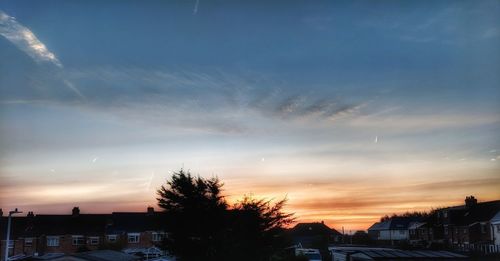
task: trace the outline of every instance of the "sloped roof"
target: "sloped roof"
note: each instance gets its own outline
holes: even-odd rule
[[[49,215],[37,215],[30,217],[26,216],[22,217],[12,217],[11,234],[12,238],[41,236],[42,235],[61,235],[68,234],[89,236],[107,234],[130,232],[139,232],[160,230],[164,230],[166,213],[162,212],[146,213],[148,212],[115,212],[111,214]],[[0,217],[0,239],[5,239],[8,217]]]
[[[19,237],[33,234],[33,227],[29,221],[27,217],[19,217],[13,216],[11,220],[11,237],[13,238],[17,238]],[[0,239],[4,240],[6,236],[6,233],[8,221],[8,217],[0,217]]]
[[[105,214],[81,214],[77,216],[67,215],[36,215],[34,219],[35,234],[40,235],[60,235],[64,234],[85,235],[95,235],[104,234],[109,216]]]
[[[404,230],[408,229],[411,224],[418,222],[422,219],[421,218],[411,217],[395,217],[390,219],[383,222],[379,222],[375,223],[368,229],[369,231],[386,230]]]
[[[500,200],[496,200],[498,201],[493,201],[478,203],[468,208],[456,209],[449,211],[450,219],[450,224],[464,226],[472,224],[478,222],[486,222],[491,220],[500,210]]]
[[[490,221],[492,223],[496,224],[500,223],[500,209]]]
[[[148,231],[161,230],[165,230],[165,219],[166,215],[162,212],[155,212],[154,214],[131,212],[115,212],[111,214],[111,223],[107,229],[107,233],[134,232]]]
[[[314,222],[312,223],[299,223],[290,230],[290,233],[295,236],[304,236],[325,235],[341,235],[338,231],[332,228],[328,227],[328,226],[321,222]]]

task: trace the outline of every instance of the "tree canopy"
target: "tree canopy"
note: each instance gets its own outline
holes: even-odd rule
[[[163,246],[180,260],[269,260],[273,257],[277,257],[287,244],[284,234],[284,227],[294,221],[291,213],[286,213],[282,210],[287,200],[281,200],[273,204],[270,200],[256,199],[246,196],[234,205],[229,206],[222,193],[222,184],[219,179],[215,178],[206,179],[201,177],[194,177],[188,172],[181,170],[174,173],[168,181],[158,189],[158,204],[167,214],[166,224],[169,233]]]

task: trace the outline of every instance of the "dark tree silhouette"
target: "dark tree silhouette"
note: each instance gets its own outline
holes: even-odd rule
[[[167,214],[167,229],[169,234],[164,243],[165,249],[182,261],[201,260],[269,260],[279,254],[286,246],[283,227],[293,221],[292,214],[283,213],[282,209],[287,200],[282,200],[274,204],[266,200],[259,200],[247,197],[230,208],[221,192],[223,184],[216,178],[206,179],[199,177],[194,177],[188,172],[181,170],[172,175],[171,179],[157,191],[158,195],[158,204]]]
[[[217,178],[208,179],[204,179],[200,177],[194,177],[188,172],[181,170],[172,175],[171,179],[157,191],[158,195],[158,205],[165,210],[168,214],[166,222],[169,234],[165,241],[165,248],[172,254],[178,257],[182,260],[216,260],[221,253],[217,253],[218,246],[223,240],[223,233],[225,229],[227,205],[221,193],[221,189],[222,185]]]
[[[271,205],[271,201],[263,199],[256,199],[246,196],[241,201],[234,205],[230,212],[231,219],[229,224],[230,228],[230,232],[229,236],[231,244],[231,248],[228,252],[231,256],[230,260],[269,260],[272,256],[276,259],[285,254],[282,250],[291,244],[286,238],[284,227],[293,222],[293,214],[283,212],[282,209],[286,202],[286,198]]]
[[[431,212],[423,212],[415,211],[413,212],[406,212],[402,214],[397,214],[395,213],[389,216],[390,215],[386,215],[380,218],[380,222],[384,222],[389,220],[393,218],[425,218],[431,215],[432,214],[432,210]]]

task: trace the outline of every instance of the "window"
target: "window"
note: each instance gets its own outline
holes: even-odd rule
[[[448,217],[448,213],[446,210],[443,214],[443,217],[446,218]]]
[[[89,244],[92,245],[98,245],[99,243],[99,237],[89,237]]]
[[[25,238],[24,241],[25,247],[32,247],[33,245],[33,238]]]
[[[153,232],[152,235],[152,241],[157,242],[162,241],[164,237],[165,234],[161,232]]]
[[[139,233],[128,233],[128,243],[139,243],[140,235]]]
[[[8,245],[8,247],[9,249],[14,248],[14,240],[9,240]]]
[[[448,235],[448,228],[446,228],[448,227],[444,228],[444,234],[447,235]]]
[[[117,235],[107,235],[107,241],[113,243],[117,241]]]
[[[399,234],[405,234],[405,231],[403,230],[399,230]]]
[[[55,247],[59,246],[59,237],[57,236],[47,236],[47,246],[51,247]]]
[[[487,229],[486,224],[481,224],[481,233],[486,233],[487,231]]]
[[[72,236],[72,244],[75,246],[83,245],[85,244],[84,237],[80,235],[76,235]]]
[[[500,225],[496,225],[497,231],[498,232],[500,233]]]
[[[464,234],[467,234],[468,232],[467,228],[464,228],[463,231]]]

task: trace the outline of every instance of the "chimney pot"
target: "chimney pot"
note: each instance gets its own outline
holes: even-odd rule
[[[465,204],[467,208],[469,208],[477,204],[477,200],[474,196],[470,195],[472,196],[467,196],[465,200]]]
[[[80,211],[79,207],[74,207],[72,210],[72,216],[75,217],[79,216],[80,212]]]
[[[147,210],[147,214],[149,215],[153,215],[154,213],[154,208],[152,207],[148,207]]]

